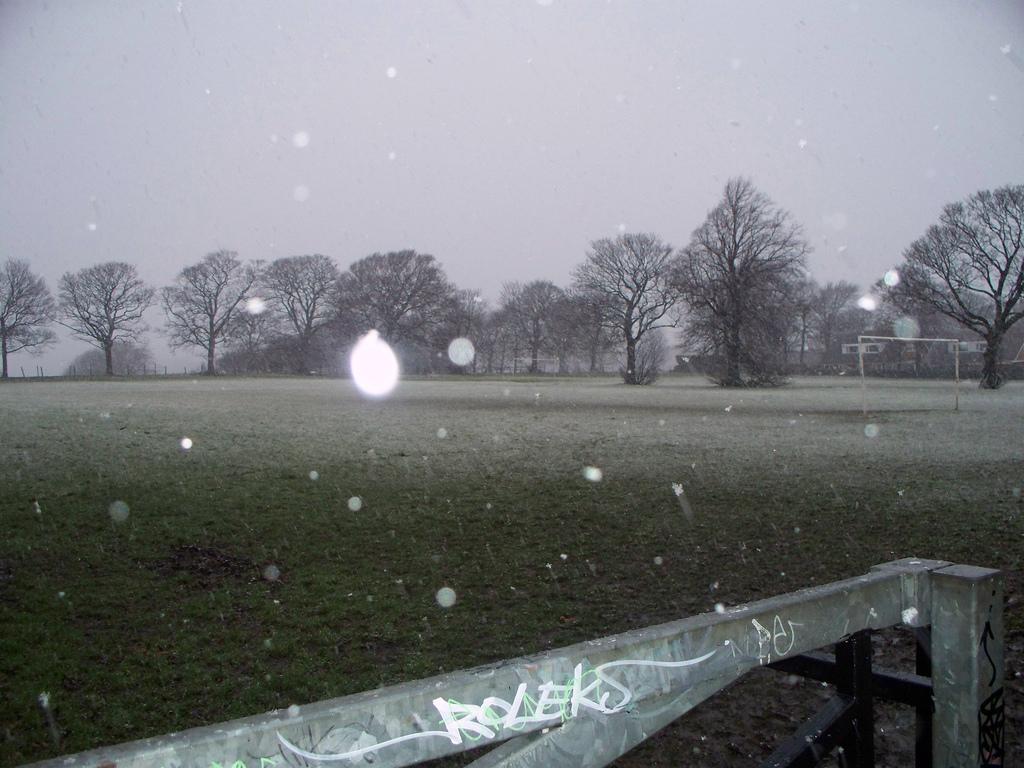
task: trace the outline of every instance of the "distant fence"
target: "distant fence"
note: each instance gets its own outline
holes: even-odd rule
[[[842,747],[845,766],[873,765],[873,699],[888,698],[914,706],[918,714],[917,766],[1003,766],[1004,750],[1002,578],[998,571],[937,561],[905,559],[877,566],[862,576],[539,654],[255,717],[35,763],[38,768],[272,768],[283,766],[405,766],[491,744],[500,745],[471,764],[476,768],[543,766],[605,766],[755,667],[765,666],[833,682],[839,690],[825,708],[771,755],[765,765],[813,765],[834,748]],[[898,674],[871,669],[870,631],[902,624],[914,628],[920,646],[915,674]],[[835,657],[809,652],[836,644]]]

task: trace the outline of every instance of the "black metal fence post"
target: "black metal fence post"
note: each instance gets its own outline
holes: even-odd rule
[[[918,703],[915,707],[915,718],[916,722],[915,739],[915,768],[932,768],[932,721],[934,710],[934,704],[929,696],[927,702]],[[916,644],[915,667],[915,673],[920,676],[930,678],[932,674],[931,651],[931,632],[929,627],[919,627],[914,630]]]
[[[850,768],[867,768],[874,765],[874,730],[872,676],[872,648],[870,630],[864,630],[856,633],[836,645],[835,652],[837,671],[836,687],[839,692],[854,698],[853,726],[840,745],[840,765]]]

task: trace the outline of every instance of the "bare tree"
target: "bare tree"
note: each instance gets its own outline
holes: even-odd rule
[[[636,234],[628,233],[613,239],[603,239],[593,242],[585,262],[574,271],[576,288],[588,294],[601,297],[601,310],[604,324],[620,334],[626,345],[626,361],[623,377],[626,384],[641,384],[636,375],[636,346],[647,332],[676,324],[668,315],[679,299],[680,292],[669,276],[673,249],[654,234]]]
[[[0,349],[2,356],[2,378],[8,378],[8,355],[26,349],[37,353],[55,341],[55,335],[45,326],[51,322],[55,313],[56,305],[43,279],[32,273],[28,262],[9,258],[0,269]]]
[[[175,284],[162,290],[162,303],[168,319],[167,325],[171,345],[177,347],[189,346],[202,348],[207,354],[206,374],[215,375],[216,346],[225,336],[229,323],[241,304],[248,296],[258,274],[255,268],[243,264],[234,252],[222,250],[207,255],[197,264],[184,268],[177,277]]]
[[[477,289],[457,289],[453,294],[450,300],[447,332],[452,338],[461,337],[473,338],[479,333],[488,312],[488,304]]]
[[[1003,381],[998,367],[1000,346],[1007,331],[1024,316],[1022,297],[1024,293],[1024,184],[977,192],[965,200],[945,206],[937,223],[905,250],[897,284],[889,288],[889,298],[897,307],[909,312],[921,306],[933,309],[974,331],[986,341],[980,387],[997,389]]]
[[[538,358],[552,337],[556,309],[564,297],[564,292],[549,281],[537,280],[524,284],[514,282],[505,284],[502,290],[501,305],[517,334],[522,341],[530,357],[529,372],[536,373],[538,369]]]
[[[219,364],[220,369],[233,373],[264,373],[283,370],[282,362],[277,355],[272,354],[275,341],[282,338],[281,329],[282,321],[278,312],[258,302],[247,302],[241,310],[234,313],[225,330],[222,347],[226,350],[221,356]]]
[[[454,289],[433,256],[409,250],[396,252],[375,253],[356,262],[340,275],[334,303],[343,328],[354,334],[376,329],[383,338],[393,343],[430,344],[434,329],[444,322],[445,312]]]
[[[794,300],[794,326],[792,335],[796,337],[799,350],[798,362],[801,369],[804,369],[805,355],[808,348],[808,341],[811,334],[812,312],[813,306],[819,290],[817,283],[811,277],[805,277],[794,286],[793,296]]]
[[[518,354],[518,341],[511,322],[504,311],[499,308],[485,313],[482,321],[479,338],[477,344],[477,354],[485,373],[505,373],[509,368],[510,363]]]
[[[576,335],[576,347],[586,363],[588,372],[593,373],[603,369],[603,358],[614,347],[619,329],[609,327],[605,320],[604,298],[602,294],[575,287],[568,292],[568,304],[567,311],[571,319],[571,325]]]
[[[652,384],[656,381],[669,357],[668,345],[665,339],[663,330],[657,329],[653,332],[645,335],[637,345],[636,356],[636,376],[639,384]]]
[[[467,338],[474,344],[475,352],[473,359],[466,365],[458,364],[454,368],[460,372],[477,372],[479,365],[478,357],[484,345],[482,339],[489,314],[487,304],[478,290],[459,289],[454,291],[449,300],[444,323],[439,329],[437,343],[441,346],[445,346],[456,338]]]
[[[824,359],[830,362],[835,362],[839,359],[841,334],[850,327],[851,313],[855,308],[854,300],[860,290],[857,285],[845,281],[829,282],[817,289],[811,300],[810,317],[812,333],[824,352]]]
[[[262,275],[261,282],[268,292],[268,296],[277,307],[291,328],[291,334],[296,344],[296,368],[303,373],[311,368],[315,343],[324,330],[335,320],[336,312],[331,300],[336,289],[339,272],[332,260],[327,256],[315,254],[280,258],[271,263]]]
[[[152,303],[155,292],[140,279],[134,266],[121,262],[107,262],[72,273],[64,273],[59,284],[60,307],[63,317],[59,322],[79,337],[103,350],[107,376],[114,373],[112,354],[114,343],[120,340],[136,340],[143,329],[140,325],[143,313]]]
[[[722,369],[713,376],[723,386],[777,383],[785,368],[785,339],[792,325],[797,286],[803,276],[805,256],[809,249],[798,226],[745,178],[732,178],[726,185],[722,199],[694,234],[678,262],[677,282],[686,300],[688,335],[722,360]]]

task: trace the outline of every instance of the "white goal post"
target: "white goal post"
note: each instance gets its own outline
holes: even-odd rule
[[[872,353],[877,353],[881,351],[877,344],[871,343],[881,341],[890,342],[944,342],[952,345],[954,354],[954,411],[959,411],[959,397],[960,379],[959,370],[961,340],[949,338],[930,338],[859,335],[857,346],[862,395],[862,407],[863,415],[867,416],[867,396],[864,358],[865,352]]]

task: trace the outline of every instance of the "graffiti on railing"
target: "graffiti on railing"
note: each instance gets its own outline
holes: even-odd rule
[[[978,714],[979,736],[979,751],[982,768],[996,768],[1002,766],[1005,754],[1005,705],[1002,686],[992,692],[980,705]],[[988,640],[995,639],[990,620],[986,620],[982,634],[980,646],[991,669],[991,678],[988,683],[989,688],[997,681],[997,668],[988,649]]]
[[[250,768],[244,760],[236,760],[232,762],[226,761],[223,763],[212,761],[209,768]],[[254,762],[251,768],[274,768],[277,764],[277,758],[272,756],[270,757],[260,757],[258,767]]]
[[[625,711],[635,699],[635,691],[610,674],[610,670],[632,667],[683,668],[699,664],[709,659],[717,653],[716,649],[697,657],[680,661],[620,660],[610,661],[585,672],[581,662],[574,667],[573,676],[560,685],[550,681],[538,684],[535,697],[529,691],[529,683],[519,683],[511,702],[498,696],[489,696],[478,704],[464,704],[451,699],[435,698],[433,704],[445,730],[425,730],[354,748],[342,753],[322,754],[302,749],[278,732],[278,739],[285,751],[308,760],[327,762],[355,759],[372,752],[407,741],[428,738],[445,738],[455,745],[462,744],[464,739],[472,741],[494,738],[500,730],[518,731],[531,724],[560,723],[577,716],[582,708],[607,715]]]
[[[787,655],[793,650],[796,640],[796,628],[803,625],[791,620],[784,620],[776,614],[767,627],[755,618],[750,620],[753,631],[748,633],[741,641],[728,642],[732,649],[733,657],[755,657],[761,665],[771,664],[773,658],[777,660]]]

